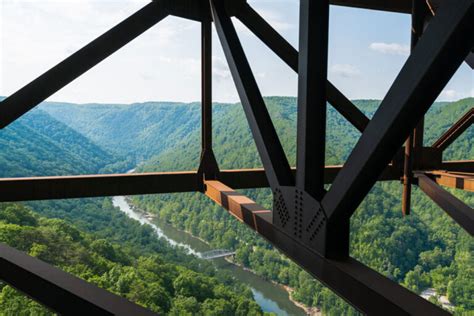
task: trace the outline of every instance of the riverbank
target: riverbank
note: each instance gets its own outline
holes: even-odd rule
[[[305,314],[309,316],[322,316],[321,310],[316,307],[309,307],[302,303],[295,300],[292,296],[294,289],[286,285],[264,278],[262,279],[266,280],[279,287],[287,293],[289,301],[299,308],[304,311]],[[125,197],[126,202],[129,204],[131,209],[135,212],[141,215],[156,224],[157,216],[154,214],[146,211],[136,206],[133,202],[130,197]],[[234,261],[229,258],[224,258],[225,261],[240,268],[245,271],[249,272],[259,278],[262,278],[262,276],[258,275],[255,271],[238,263]],[[195,236],[192,232],[174,227],[175,229],[192,237],[211,247],[208,241],[205,240],[198,236]]]

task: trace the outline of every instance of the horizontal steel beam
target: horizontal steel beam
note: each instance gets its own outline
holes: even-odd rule
[[[183,172],[167,172],[124,174],[63,176],[16,178],[0,178],[0,202],[78,198],[125,195],[137,195],[171,193],[193,192],[200,191],[199,177],[197,171],[187,171]],[[263,188],[269,186],[264,169],[246,169],[224,170],[220,171],[219,180],[238,189]],[[336,176],[342,166],[325,166],[325,183],[329,185]],[[399,180],[399,174],[393,168],[388,168],[379,180]],[[295,174],[295,167],[291,170]]]
[[[4,244],[0,243],[0,280],[1,280],[27,295],[56,312],[65,315],[138,315],[156,315],[156,314],[125,299],[78,278],[40,260],[8,246]]]
[[[474,209],[469,206],[441,187],[426,175],[418,172],[416,175],[420,189],[428,196],[452,218],[472,236],[474,236]]]
[[[438,184],[447,187],[459,189],[466,191],[474,192],[474,173],[457,173],[441,171],[429,171],[424,174],[428,176]]]
[[[412,4],[411,0],[331,0],[330,3],[334,5],[350,7],[375,10],[411,14]]]
[[[461,160],[459,161],[443,161],[439,169],[456,172],[463,172],[474,173],[474,160]]]
[[[182,192],[199,191],[197,172],[170,172],[164,173],[126,174],[70,176],[48,177],[20,178],[8,178],[0,179],[0,202],[15,201],[60,199],[93,197],[106,196],[129,195]]]
[[[352,258],[342,261],[328,260],[291,237],[272,224],[271,212],[218,181],[205,181],[206,189],[205,194],[217,203],[227,209],[231,214],[257,232],[296,263],[335,292],[360,311],[369,315],[450,315],[445,311],[430,303],[419,296],[385,277]]]

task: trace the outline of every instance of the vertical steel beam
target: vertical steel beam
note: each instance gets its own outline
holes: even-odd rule
[[[211,0],[211,7],[216,28],[233,78],[255,141],[270,185],[273,189],[279,186],[294,186],[294,179],[288,161],[268,112],[254,76],[246,57],[230,17],[226,11],[224,2],[221,0]]]
[[[421,151],[423,147],[424,121],[424,115],[418,124],[418,125],[410,135],[405,144],[404,167],[402,202],[402,212],[405,216],[410,214],[411,204],[411,188],[413,180],[412,170],[414,165],[419,166],[419,160],[421,157]],[[425,0],[412,0],[412,10],[411,41],[411,49],[414,49],[423,32],[425,18],[428,10]]]
[[[216,179],[219,172],[217,161],[216,161],[212,146],[212,24],[211,17],[209,16],[201,21],[201,68],[201,86],[202,90],[201,119],[201,134],[202,140],[200,165],[198,171],[200,178],[211,179]]]
[[[298,108],[297,131],[297,162],[296,185],[319,201],[325,193],[324,186],[324,179],[326,124],[326,89],[328,52],[329,10],[329,0],[314,1],[308,0],[300,0],[299,56],[298,85]]]
[[[424,34],[406,63],[348,159],[344,167],[337,176],[331,188],[322,201],[325,210],[331,218],[329,222],[337,222],[340,217],[350,217],[374,184],[380,174],[411,131],[433,103],[439,94],[461,64],[474,45],[474,2],[470,0],[455,0],[444,3],[430,23]]]

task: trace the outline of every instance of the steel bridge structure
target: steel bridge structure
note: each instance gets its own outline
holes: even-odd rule
[[[403,187],[402,212],[409,215],[412,184],[416,185],[472,236],[474,232],[474,210],[442,187],[474,191],[474,161],[443,161],[442,152],[474,122],[472,109],[431,146],[424,146],[423,135],[425,114],[462,63],[474,64],[474,0],[300,0],[299,43],[298,50],[292,46],[244,0],[155,0],[0,103],[0,128],[5,127],[144,32],[170,15],[198,21],[202,27],[202,142],[201,162],[196,171],[182,172],[18,178],[0,179],[0,201],[17,201],[182,192],[202,192],[262,236],[283,253],[362,313],[370,315],[443,315],[448,313],[351,257],[349,253],[350,220],[359,205],[377,181],[401,181]],[[373,117],[369,119],[327,79],[329,5],[334,5],[410,14],[412,18],[411,34],[412,42],[410,55]],[[58,313],[68,315],[150,315],[154,313],[5,245],[0,245],[0,279]],[[264,168],[239,170],[219,170],[212,148],[212,94],[211,75],[212,23],[216,29]],[[231,17],[236,17],[298,75],[297,164],[291,167],[283,150],[233,23]],[[343,166],[325,166],[326,124],[327,102],[363,134]],[[268,210],[234,190],[270,187],[274,196],[273,210]]]
[[[201,253],[200,256],[203,259],[208,260],[226,257],[233,256],[237,253],[236,252],[232,250],[222,249],[215,249],[205,252]]]

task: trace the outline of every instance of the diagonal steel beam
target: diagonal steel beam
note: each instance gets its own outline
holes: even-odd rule
[[[278,56],[291,68],[298,74],[298,51],[289,43],[249,5],[247,3],[242,9],[237,12],[237,18],[251,31],[268,47]],[[363,131],[370,121],[355,105],[340,92],[331,82],[327,81],[326,86],[327,100],[337,111],[361,132]]]
[[[474,123],[474,106],[466,113],[446,131],[437,141],[433,143],[432,147],[439,149],[443,151],[448,147],[465,131]]]
[[[33,81],[10,96],[0,103],[0,128],[4,128],[11,123],[46,99],[84,73],[118,50],[141,34],[166,17],[168,14],[167,10],[162,6],[160,1],[154,1],[143,8],[69,57]]]
[[[290,186],[294,185],[294,179],[288,161],[268,112],[254,76],[246,57],[230,17],[226,11],[224,2],[221,0],[211,0],[211,6],[213,17],[217,31],[220,40],[234,81],[259,153],[266,172],[269,184],[273,188],[280,186]]]
[[[327,214],[333,218],[335,223],[341,216],[345,218],[350,217],[376,181],[380,173],[394,155],[408,135],[431,105],[465,58],[474,44],[474,38],[470,35],[474,33],[474,2],[470,0],[454,0],[446,3],[438,11],[403,68],[348,159],[344,167],[335,179],[331,188],[322,201]]]
[[[156,314],[123,298],[109,292],[63,271],[36,258],[27,255],[27,254],[10,247],[4,244],[0,243],[0,279],[15,288],[51,309],[63,315],[112,315],[123,316],[127,315],[148,316],[156,315]]]
[[[297,164],[296,185],[319,201],[325,193],[324,186],[324,177],[326,134],[326,91],[328,51],[329,16],[329,0],[314,1],[306,0],[300,0],[299,56],[297,134]]]
[[[472,236],[474,236],[474,209],[470,207],[460,200],[445,190],[423,173],[418,173],[416,176],[418,180],[418,184],[421,190],[427,195],[451,217]]]
[[[206,181],[206,195],[227,210],[235,217],[249,226],[309,273],[327,286],[337,294],[364,314],[375,315],[449,315],[449,313],[431,303],[352,258],[343,261],[329,260],[317,253],[272,224],[271,211],[267,210],[245,196],[235,191],[218,181]]]

